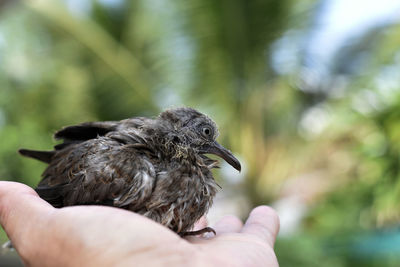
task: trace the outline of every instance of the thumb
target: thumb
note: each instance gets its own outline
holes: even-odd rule
[[[18,250],[24,242],[22,241],[29,239],[34,231],[33,226],[38,225],[34,222],[39,218],[43,218],[43,216],[53,209],[48,203],[39,198],[39,197],[33,189],[21,183],[0,181],[0,223],[9,237],[12,241],[14,247]]]

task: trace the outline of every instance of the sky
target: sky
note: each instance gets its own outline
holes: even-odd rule
[[[310,60],[306,62],[307,66],[311,68],[322,68],[327,65],[333,55],[349,38],[358,36],[372,27],[393,23],[400,20],[400,0],[321,0],[314,3],[320,6],[313,22],[314,26],[311,33],[309,34],[306,46],[306,52],[309,56]],[[272,61],[278,72],[282,74],[288,71],[294,66],[293,59],[300,48],[295,46],[299,43],[292,41],[299,36],[290,36],[295,33],[288,32],[287,36],[283,36],[282,39],[277,41],[277,46],[282,47],[275,50]],[[69,9],[76,14],[83,15],[89,11],[91,5],[91,1],[71,0],[65,0]],[[109,7],[122,5],[123,0],[97,0],[101,3]]]
[[[324,0],[316,3],[319,7],[311,22],[312,27],[310,32],[305,34],[303,31],[291,29],[275,43],[272,55],[272,65],[277,73],[283,75],[294,72],[299,63],[299,58],[304,52],[306,56],[303,63],[312,72],[319,74],[323,74],[336,51],[342,47],[349,39],[358,37],[373,27],[394,23],[400,19],[400,0],[392,0]],[[308,75],[310,79],[319,75]],[[314,81],[308,81],[312,84]]]
[[[321,10],[314,23],[315,25],[313,32],[309,41],[308,52],[313,55],[313,60],[308,64],[326,65],[337,49],[350,38],[359,36],[372,27],[394,23],[400,21],[400,1],[398,0],[347,0],[327,0],[322,3]]]

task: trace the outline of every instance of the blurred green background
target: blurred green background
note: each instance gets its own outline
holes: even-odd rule
[[[281,266],[400,266],[400,3],[395,0],[372,1],[316,0],[179,0],[5,1],[0,3],[0,179],[19,181],[35,187],[45,166],[38,162],[20,157],[16,152],[21,147],[48,150],[55,144],[50,135],[62,126],[95,120],[117,120],[139,115],[154,116],[167,107],[192,106],[211,116],[218,123],[221,134],[219,140],[239,156],[245,170],[239,175],[224,167],[216,175],[228,199],[238,197],[239,215],[245,217],[251,207],[260,204],[273,205],[281,217],[281,231],[275,248]],[[7,256],[1,256],[0,265],[11,264]],[[0,233],[0,242],[6,241],[5,233]]]

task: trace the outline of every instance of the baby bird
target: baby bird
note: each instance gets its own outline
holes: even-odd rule
[[[77,205],[106,205],[126,209],[143,215],[167,227],[182,236],[199,234],[216,231],[208,227],[197,231],[191,231],[195,222],[206,214],[212,203],[218,187],[210,170],[218,166],[218,162],[209,158],[204,154],[216,154],[240,172],[241,165],[231,152],[216,142],[218,132],[216,124],[207,116],[191,108],[177,108],[164,111],[155,119],[137,117],[119,121],[97,122],[89,122],[66,127],[55,133],[55,139],[62,139],[63,143],[56,145],[53,151],[38,151],[23,149],[19,150],[20,154],[40,160],[48,164],[36,189],[38,195],[56,208]]]

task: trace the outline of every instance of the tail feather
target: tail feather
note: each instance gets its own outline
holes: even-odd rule
[[[55,152],[56,151],[40,151],[24,149],[20,149],[18,152],[22,155],[24,156],[33,158],[46,163],[50,163],[51,160]]]

